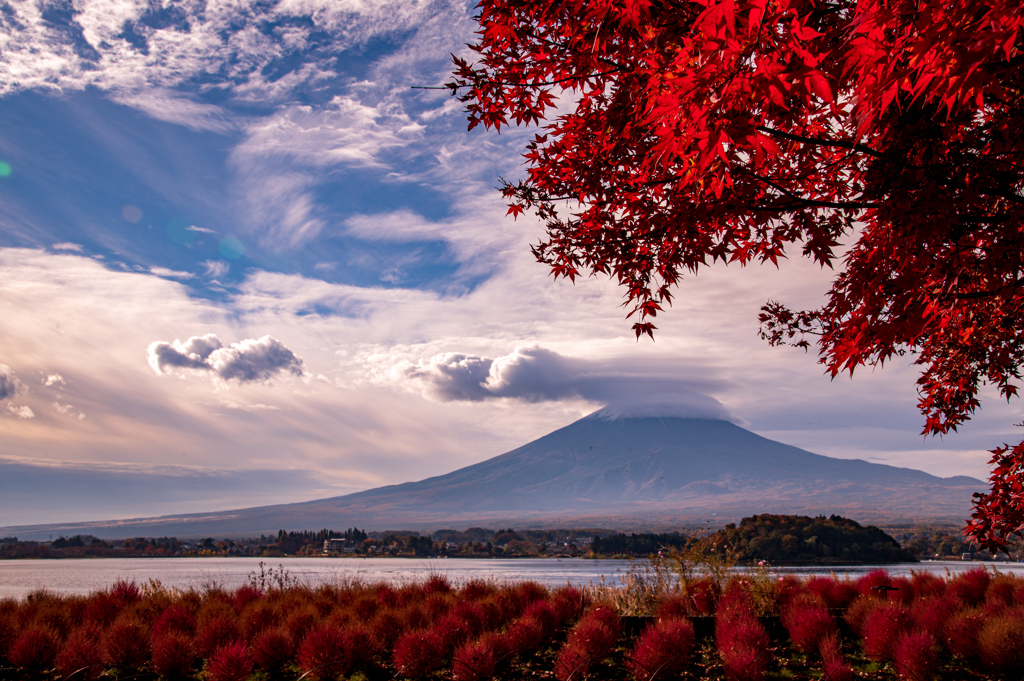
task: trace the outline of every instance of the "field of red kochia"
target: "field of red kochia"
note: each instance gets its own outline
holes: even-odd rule
[[[206,681],[380,679],[483,681],[490,679],[624,680],[649,681],[674,678],[747,680],[774,679],[912,679],[1018,679],[1024,677],[1024,579],[978,570],[945,579],[923,572],[904,579],[877,570],[858,579],[736,576],[722,584],[709,578],[692,580],[678,590],[647,597],[647,616],[622,616],[601,591],[568,587],[549,589],[535,583],[470,582],[456,586],[441,576],[402,585],[379,583],[175,592],[123,582],[86,597],[36,593],[23,601],[0,601],[0,679],[202,679]]]

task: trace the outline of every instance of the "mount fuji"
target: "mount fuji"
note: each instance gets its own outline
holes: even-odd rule
[[[697,524],[720,524],[758,513],[837,514],[872,523],[962,522],[971,509],[971,494],[986,487],[982,481],[964,476],[940,478],[918,470],[818,455],[756,435],[728,421],[669,417],[614,417],[610,412],[600,411],[512,451],[444,475],[321,500],[235,510],[140,519],[0,528],[0,532],[24,538],[85,533],[111,538],[142,535],[213,536],[248,536],[288,529],[359,527],[369,529],[432,529],[477,525],[527,527],[610,527],[626,530],[651,530]]]

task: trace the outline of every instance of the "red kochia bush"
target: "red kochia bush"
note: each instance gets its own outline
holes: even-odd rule
[[[442,575],[431,575],[423,584],[421,588],[424,594],[448,594],[452,592],[453,588],[449,579]]]
[[[258,634],[265,629],[276,627],[280,621],[280,614],[274,606],[262,600],[256,600],[245,606],[238,617],[241,634],[245,640],[250,641]]]
[[[488,634],[476,640],[462,645],[455,652],[452,659],[452,668],[455,681],[490,681],[494,676],[500,652],[494,635]]]
[[[1014,608],[988,619],[981,628],[977,636],[978,651],[983,664],[996,673],[1007,674],[1015,671],[1020,672],[1024,662],[1024,609]]]
[[[1018,588],[1018,580],[1008,575],[1002,575],[995,578],[989,583],[985,597],[987,605],[999,608],[1014,605],[1016,593]]]
[[[738,599],[720,607],[716,617],[716,640],[727,678],[733,681],[759,681],[765,677],[768,660],[768,648],[770,640],[766,631],[747,604]]]
[[[586,595],[581,591],[574,587],[566,586],[558,589],[554,592],[551,603],[557,615],[560,624],[564,624],[580,616],[588,602]]]
[[[294,653],[294,644],[290,636],[285,632],[279,629],[266,629],[255,636],[250,645],[250,653],[257,668],[268,673],[277,672],[286,665]]]
[[[356,668],[361,668],[372,661],[374,653],[372,635],[366,627],[358,624],[354,624],[346,628],[342,631],[345,646],[349,652],[352,665]]]
[[[84,626],[73,632],[65,641],[55,659],[55,666],[59,674],[65,678],[75,675],[77,679],[86,679],[90,680],[98,678],[103,669],[102,656],[99,644],[100,632],[98,627],[93,624]]]
[[[946,625],[953,611],[953,604],[950,599],[942,596],[932,596],[916,600],[910,607],[910,616],[916,626],[928,632],[937,642],[942,640]]]
[[[151,662],[153,671],[160,676],[170,679],[184,678],[191,675],[196,660],[196,656],[191,639],[188,635],[172,630],[155,635],[152,640],[152,649]]]
[[[421,679],[425,678],[441,667],[444,662],[444,654],[442,642],[437,634],[432,631],[410,631],[399,636],[394,645],[392,658],[395,667],[403,676],[413,679]]]
[[[888,593],[887,599],[895,601],[905,605],[912,603],[917,596],[914,583],[910,580],[904,577],[893,577],[889,585],[895,590]]]
[[[619,636],[619,623],[618,616],[612,608],[599,606],[587,612],[570,633],[566,642],[558,653],[555,665],[555,675],[561,681],[571,681],[588,675],[591,668],[595,663],[610,653]]]
[[[244,681],[253,672],[253,661],[244,643],[240,641],[234,641],[217,649],[207,662],[207,681]]]
[[[959,574],[953,579],[947,583],[947,592],[967,605],[972,606],[980,605],[984,602],[987,589],[992,578],[990,573],[983,568],[977,568]]]
[[[351,666],[351,655],[341,630],[330,624],[314,626],[308,631],[299,647],[297,656],[300,668],[312,678],[330,681],[343,674],[347,674]]]
[[[689,621],[680,619],[663,619],[647,627],[628,656],[627,665],[630,672],[640,681],[652,681],[656,678],[672,677],[681,673],[691,659],[695,645],[695,636],[693,628]]]
[[[297,640],[301,640],[307,632],[319,618],[317,610],[308,604],[289,613],[286,620],[286,627],[293,639]]]
[[[463,600],[456,603],[452,608],[448,615],[462,619],[466,624],[472,634],[479,634],[487,627],[488,621],[487,613],[479,603]]]
[[[201,657],[207,658],[211,656],[216,649],[234,641],[238,639],[240,635],[237,629],[234,617],[224,613],[216,613],[204,618],[197,629],[194,641],[197,652]]]
[[[536,601],[525,608],[522,615],[521,620],[527,619],[531,619],[535,621],[540,625],[545,636],[553,636],[558,629],[559,621],[558,613],[549,601]]]
[[[86,599],[82,613],[82,619],[105,627],[115,620],[122,606],[118,599],[106,591],[101,591],[93,594]]]
[[[882,660],[892,659],[893,647],[899,635],[911,628],[912,622],[906,610],[898,603],[883,603],[868,613],[864,621],[862,642],[865,655]]]
[[[538,650],[548,638],[544,626],[534,617],[525,615],[510,626],[504,635],[510,652],[523,657]]]
[[[193,613],[182,604],[172,604],[166,608],[155,618],[151,627],[151,634],[155,637],[167,633],[174,632],[191,636],[195,630],[195,619]]]
[[[880,569],[876,569],[858,578],[855,583],[857,588],[861,595],[870,596],[879,596],[882,594],[877,587],[888,586],[891,582],[891,578],[885,570]]]
[[[9,650],[15,639],[15,629],[9,617],[6,613],[0,613],[0,665],[6,660]]]
[[[8,658],[14,667],[32,671],[42,671],[52,667],[59,648],[59,640],[57,634],[51,628],[33,625],[23,631],[14,641],[8,654]]]
[[[821,640],[826,636],[835,633],[836,624],[834,619],[820,599],[812,596],[802,595],[791,600],[784,608],[782,612],[782,622],[788,633],[795,648],[805,654],[810,654],[818,652]]]
[[[908,681],[931,681],[934,677],[937,665],[938,651],[935,640],[931,634],[922,630],[901,633],[892,647],[892,656],[893,664],[899,677]]]
[[[716,606],[721,595],[721,588],[717,581],[706,577],[686,584],[685,595],[689,603],[690,614],[696,616],[703,616],[715,614]]]
[[[985,613],[979,608],[970,608],[951,614],[943,629],[943,641],[950,652],[967,660],[973,660],[977,658],[978,649],[977,640],[978,635],[985,621]]]
[[[437,634],[446,652],[460,646],[471,638],[477,633],[467,620],[454,613],[448,613],[440,618],[431,629]]]
[[[825,601],[828,608],[846,609],[860,594],[856,584],[848,580],[839,580],[834,577],[814,576],[807,579],[804,585],[806,591],[820,595]]]
[[[103,638],[102,650],[104,661],[111,666],[123,671],[137,671],[146,663],[150,655],[150,641],[148,633],[144,625],[139,621],[130,617],[124,617],[117,620],[108,628]]]
[[[370,624],[371,645],[378,654],[388,651],[393,647],[394,643],[404,630],[403,622],[391,608],[380,610]]]
[[[882,601],[869,595],[870,596],[859,596],[850,604],[843,616],[844,619],[854,634],[858,636],[863,636],[864,630],[864,624],[867,617],[873,610],[882,605]]]
[[[687,597],[680,594],[671,594],[661,598],[656,608],[655,615],[656,619],[677,619],[686,617],[694,613],[690,605],[690,601]]]
[[[110,596],[118,602],[123,607],[134,603],[141,599],[142,595],[139,587],[134,581],[118,580],[113,584],[109,590]]]
[[[364,593],[354,601],[351,607],[352,611],[358,619],[365,622],[371,619],[381,607],[376,598],[375,594],[369,593]]]
[[[485,598],[495,592],[495,587],[489,582],[478,579],[473,579],[463,584],[461,591],[462,597],[469,600],[479,600]]]
[[[235,611],[240,613],[247,607],[254,602],[260,600],[262,596],[262,592],[253,586],[249,585],[245,585],[236,590],[232,599]]]
[[[914,572],[911,579],[916,595],[920,598],[931,596],[941,596],[945,593],[946,587],[946,581],[940,577],[932,573],[926,572]]]

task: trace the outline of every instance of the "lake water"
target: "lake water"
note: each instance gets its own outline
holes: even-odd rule
[[[20,560],[0,560],[0,598],[23,598],[34,591],[43,590],[67,594],[83,594],[107,588],[118,579],[142,584],[157,579],[164,587],[201,590],[213,586],[235,588],[243,585],[263,569],[277,571],[282,568],[288,576],[303,584],[340,583],[355,580],[373,582],[422,580],[434,574],[442,575],[456,583],[476,579],[507,581],[530,580],[550,586],[598,584],[604,577],[605,583],[616,584],[637,561],[572,559],[411,559],[389,558],[293,558],[268,559],[241,557],[237,558],[159,558]],[[913,571],[928,571],[943,575],[983,567],[1024,576],[1024,563],[984,563],[967,561],[927,562],[880,566],[895,576]],[[835,573],[855,577],[879,566],[850,566],[837,568],[790,567],[772,569],[779,574]]]

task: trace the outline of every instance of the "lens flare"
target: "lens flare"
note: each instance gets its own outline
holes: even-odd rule
[[[143,215],[141,210],[136,205],[128,204],[122,208],[121,213],[125,220],[132,223],[136,223],[140,221]]]
[[[5,178],[9,177],[12,173],[12,168],[10,164],[4,161],[0,161],[0,178]]]
[[[220,241],[219,250],[222,256],[228,259],[233,260],[242,256],[244,252],[244,245],[237,237],[229,236]]]

